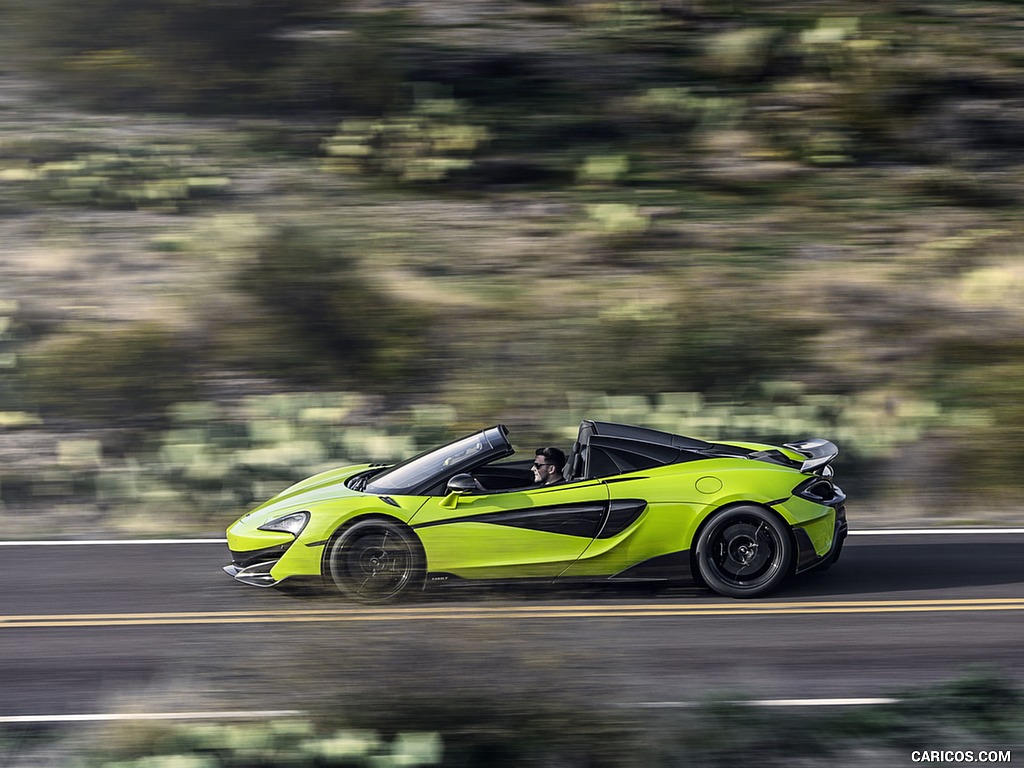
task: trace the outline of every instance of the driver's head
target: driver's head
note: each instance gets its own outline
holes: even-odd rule
[[[533,468],[534,480],[541,484],[547,484],[561,479],[566,459],[564,452],[555,447],[537,448]]]

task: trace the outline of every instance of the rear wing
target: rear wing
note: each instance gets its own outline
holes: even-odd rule
[[[812,472],[826,466],[834,460],[839,452],[838,447],[830,441],[819,438],[812,438],[784,444],[784,448],[791,450],[805,457],[800,468],[803,473]]]

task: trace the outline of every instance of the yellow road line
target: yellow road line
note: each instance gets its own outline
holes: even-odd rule
[[[1024,607],[1024,598],[980,598],[976,599],[841,601],[801,601],[785,602],[763,601],[738,601],[726,603],[675,603],[552,605],[458,605],[390,607],[351,607],[336,609],[284,609],[270,610],[126,613],[72,614],[75,619],[118,619],[129,617],[136,619],[165,618],[210,618],[255,617],[271,615],[299,616],[349,616],[369,614],[376,618],[409,614],[425,614],[496,613],[505,614],[521,612],[535,613],[606,610],[629,612],[700,610],[720,612],[759,612],[787,608],[802,610],[832,608],[880,608],[924,606],[1008,605]],[[56,614],[0,616],[0,622],[11,620],[46,620],[69,617]]]
[[[587,618],[703,617],[777,615],[1007,611],[1024,610],[1024,599],[1010,598],[986,599],[798,602],[785,602],[688,604],[463,606],[384,608],[310,609],[255,611],[231,611],[0,616],[0,628],[44,628],[264,623],[388,622],[417,620]]]

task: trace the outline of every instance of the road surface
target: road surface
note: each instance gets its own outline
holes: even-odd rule
[[[979,663],[1024,686],[1024,529],[1015,533],[851,535],[841,562],[829,572],[801,577],[762,601],[734,601],[693,587],[656,591],[629,589],[522,590],[495,592],[444,590],[395,608],[365,608],[307,590],[263,590],[233,583],[219,568],[228,558],[221,542],[48,544],[0,544],[4,588],[0,594],[0,718],[41,718],[89,714],[202,711],[305,709],[347,692],[353,698],[386,688],[414,693],[547,690],[623,707],[672,707],[713,697],[813,701],[871,699],[953,679]]]

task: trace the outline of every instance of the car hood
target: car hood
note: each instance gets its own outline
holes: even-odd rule
[[[346,487],[345,481],[375,465],[361,464],[332,469],[305,479],[287,488],[239,518],[239,522],[246,520],[253,523],[260,524],[280,515],[329,500],[335,500],[347,497],[360,497],[366,495]]]

